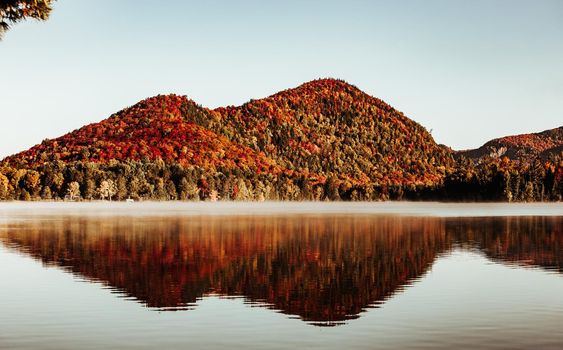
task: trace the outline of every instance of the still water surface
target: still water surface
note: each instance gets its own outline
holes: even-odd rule
[[[303,211],[304,205],[272,204],[266,213],[263,206],[253,211],[251,206],[216,207],[204,206],[156,207],[116,205],[111,211],[99,204],[79,207],[6,204],[0,207],[0,349],[79,349],[120,348],[285,349],[290,348],[347,349],[563,349],[563,211],[561,206],[497,206],[478,216],[475,207],[459,205],[430,208],[421,204],[379,206],[329,205]]]

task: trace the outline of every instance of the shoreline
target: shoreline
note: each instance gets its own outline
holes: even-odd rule
[[[256,202],[232,201],[203,202],[157,201],[130,202],[102,201],[70,202],[39,201],[35,202],[17,201],[10,202],[0,202],[0,218],[54,215],[115,216],[204,216],[261,215],[381,215],[447,217],[486,217],[509,216],[563,216],[563,202],[543,202],[521,203],[489,202],[456,203],[446,202],[415,202],[397,201],[375,202],[278,202],[274,201]]]

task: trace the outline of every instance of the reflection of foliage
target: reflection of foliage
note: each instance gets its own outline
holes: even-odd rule
[[[554,270],[563,273],[563,219],[559,218],[531,217],[524,218],[510,217],[508,218],[477,218],[461,220],[449,220],[446,224],[446,229],[459,243],[470,242],[476,242],[479,248],[490,258],[500,262],[528,266],[535,266],[550,270]]]
[[[31,18],[39,20],[46,20],[49,16],[52,4],[56,0],[2,0],[0,3],[0,39],[2,34],[9,29],[11,25],[28,18]]]
[[[150,307],[169,308],[182,307],[209,293],[244,297],[315,323],[332,324],[357,317],[364,309],[382,302],[425,273],[438,255],[448,252],[454,244],[476,246],[491,258],[503,262],[536,266],[563,271],[562,218],[486,218],[474,219],[339,217],[285,217],[195,218],[158,220],[118,218],[112,219],[84,219],[70,217],[62,221],[50,221],[15,226],[4,233],[5,240],[49,264],[63,266],[85,277],[101,281],[138,299]]]

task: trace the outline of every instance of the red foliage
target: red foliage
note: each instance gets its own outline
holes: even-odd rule
[[[380,185],[422,185],[439,183],[444,177],[443,167],[451,163],[451,151],[437,145],[425,129],[384,102],[342,81],[333,79],[322,79],[306,83],[296,88],[283,91],[263,99],[251,101],[239,107],[224,107],[211,110],[199,106],[184,96],[168,95],[149,98],[121,111],[98,123],[90,124],[54,140],[48,140],[6,160],[10,163],[33,168],[47,161],[58,158],[66,163],[81,161],[108,163],[111,159],[128,160],[158,159],[206,169],[212,172],[218,168],[239,169],[245,172],[280,174],[311,179],[314,183],[322,183],[331,174],[341,183],[351,186],[370,183]]]
[[[57,155],[63,162],[86,161],[106,163],[112,159],[122,160],[127,159],[139,160],[145,157],[152,159],[161,158],[165,161],[171,161],[186,165],[206,167],[215,167],[220,166],[230,168],[237,167],[260,172],[265,169],[276,172],[280,171],[273,161],[247,147],[234,143],[219,135],[194,123],[185,120],[180,109],[186,104],[196,105],[184,96],[168,95],[149,98],[100,122],[88,125],[54,140],[46,141],[8,159],[9,160],[26,159],[31,166],[41,163],[40,154]]]
[[[563,166],[559,165],[557,169],[555,175],[556,173],[555,178],[556,182],[563,182]]]

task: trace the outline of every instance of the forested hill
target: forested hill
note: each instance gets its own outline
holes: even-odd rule
[[[451,158],[449,152],[436,144],[429,133],[421,126],[383,102],[342,81],[330,79],[313,81],[260,100],[255,100],[238,107],[230,107],[211,110],[199,106],[184,96],[167,95],[149,98],[98,123],[89,125],[54,140],[46,140],[41,144],[7,159],[9,164],[33,168],[57,158],[66,163],[79,161],[105,163],[111,160],[154,160],[160,158],[167,163],[176,162],[186,167],[195,166],[212,172],[219,168],[277,174],[282,171],[288,174],[311,176],[323,182],[328,176],[351,185],[372,183],[386,185],[430,185],[440,181]]]
[[[149,98],[121,111],[98,123],[90,124],[53,140],[46,140],[30,149],[5,159],[8,164],[21,168],[35,168],[59,160],[67,164],[92,162],[106,164],[112,160],[123,161],[129,160],[146,162],[161,159],[169,163],[178,163],[185,166],[202,167],[211,170],[219,168],[239,168],[246,171],[269,172],[276,173],[280,168],[269,159],[249,148],[232,142],[228,138],[200,125],[203,120],[210,122],[215,119],[220,121],[220,115],[199,106],[184,96],[168,95]]]
[[[543,132],[502,137],[489,141],[482,146],[476,149],[462,151],[458,152],[458,156],[462,156],[473,159],[478,160],[488,157],[498,158],[505,157],[514,160],[532,160],[537,157],[544,159],[561,154],[563,150],[563,126],[557,128],[543,131]]]
[[[520,200],[561,198],[561,181],[563,170],[559,160],[551,159],[549,163],[542,163],[540,175],[528,176],[527,164],[487,156],[478,168],[463,157],[454,161],[454,152],[447,147],[437,144],[427,130],[386,103],[341,80],[319,79],[243,105],[207,109],[184,96],[161,95],[146,99],[99,122],[85,126],[58,138],[44,141],[30,149],[4,159],[0,164],[0,199],[84,199],[111,198],[203,200],[347,200],[414,199],[487,200],[508,199]],[[501,181],[506,170],[522,178],[522,186],[530,183],[533,190],[524,196],[524,187],[518,186],[510,198],[500,186],[511,187],[510,183]]]
[[[211,109],[203,108],[184,96],[168,95],[149,98],[121,111],[98,123],[88,125],[56,139],[46,140],[28,150],[4,159],[5,168],[34,170],[40,172],[41,182],[49,186],[51,192],[64,192],[65,185],[51,187],[48,174],[60,168],[73,166],[72,174],[87,166],[107,170],[108,166],[128,166],[120,171],[138,177],[145,173],[140,181],[147,181],[146,166],[154,163],[159,168],[174,166],[174,174],[153,175],[162,179],[165,188],[176,189],[175,197],[186,190],[181,187],[184,179],[190,184],[210,180],[222,198],[233,198],[239,187],[254,187],[257,182],[270,189],[259,196],[267,198],[339,198],[349,196],[367,199],[372,198],[374,189],[386,191],[389,187],[408,188],[435,186],[441,183],[453,159],[448,148],[438,145],[424,128],[387,104],[340,80],[322,78],[259,100],[253,100],[241,106]],[[82,194],[93,192],[86,188],[84,177],[97,177],[88,175],[77,176],[61,174],[65,181],[78,182]],[[142,186],[145,194],[160,185],[156,178]],[[128,195],[140,196],[139,190],[126,189]],[[97,187],[102,178],[90,179]],[[110,174],[110,180],[115,181],[115,176]]]
[[[403,185],[431,185],[440,182],[445,173],[445,167],[451,163],[451,155],[445,147],[437,145],[426,129],[379,99],[370,96],[355,87],[340,80],[324,79],[310,82],[263,99],[251,101],[239,107],[220,108],[215,110],[222,118],[222,123],[209,127],[237,142],[261,152],[286,168],[302,172],[334,177],[352,184]]]

